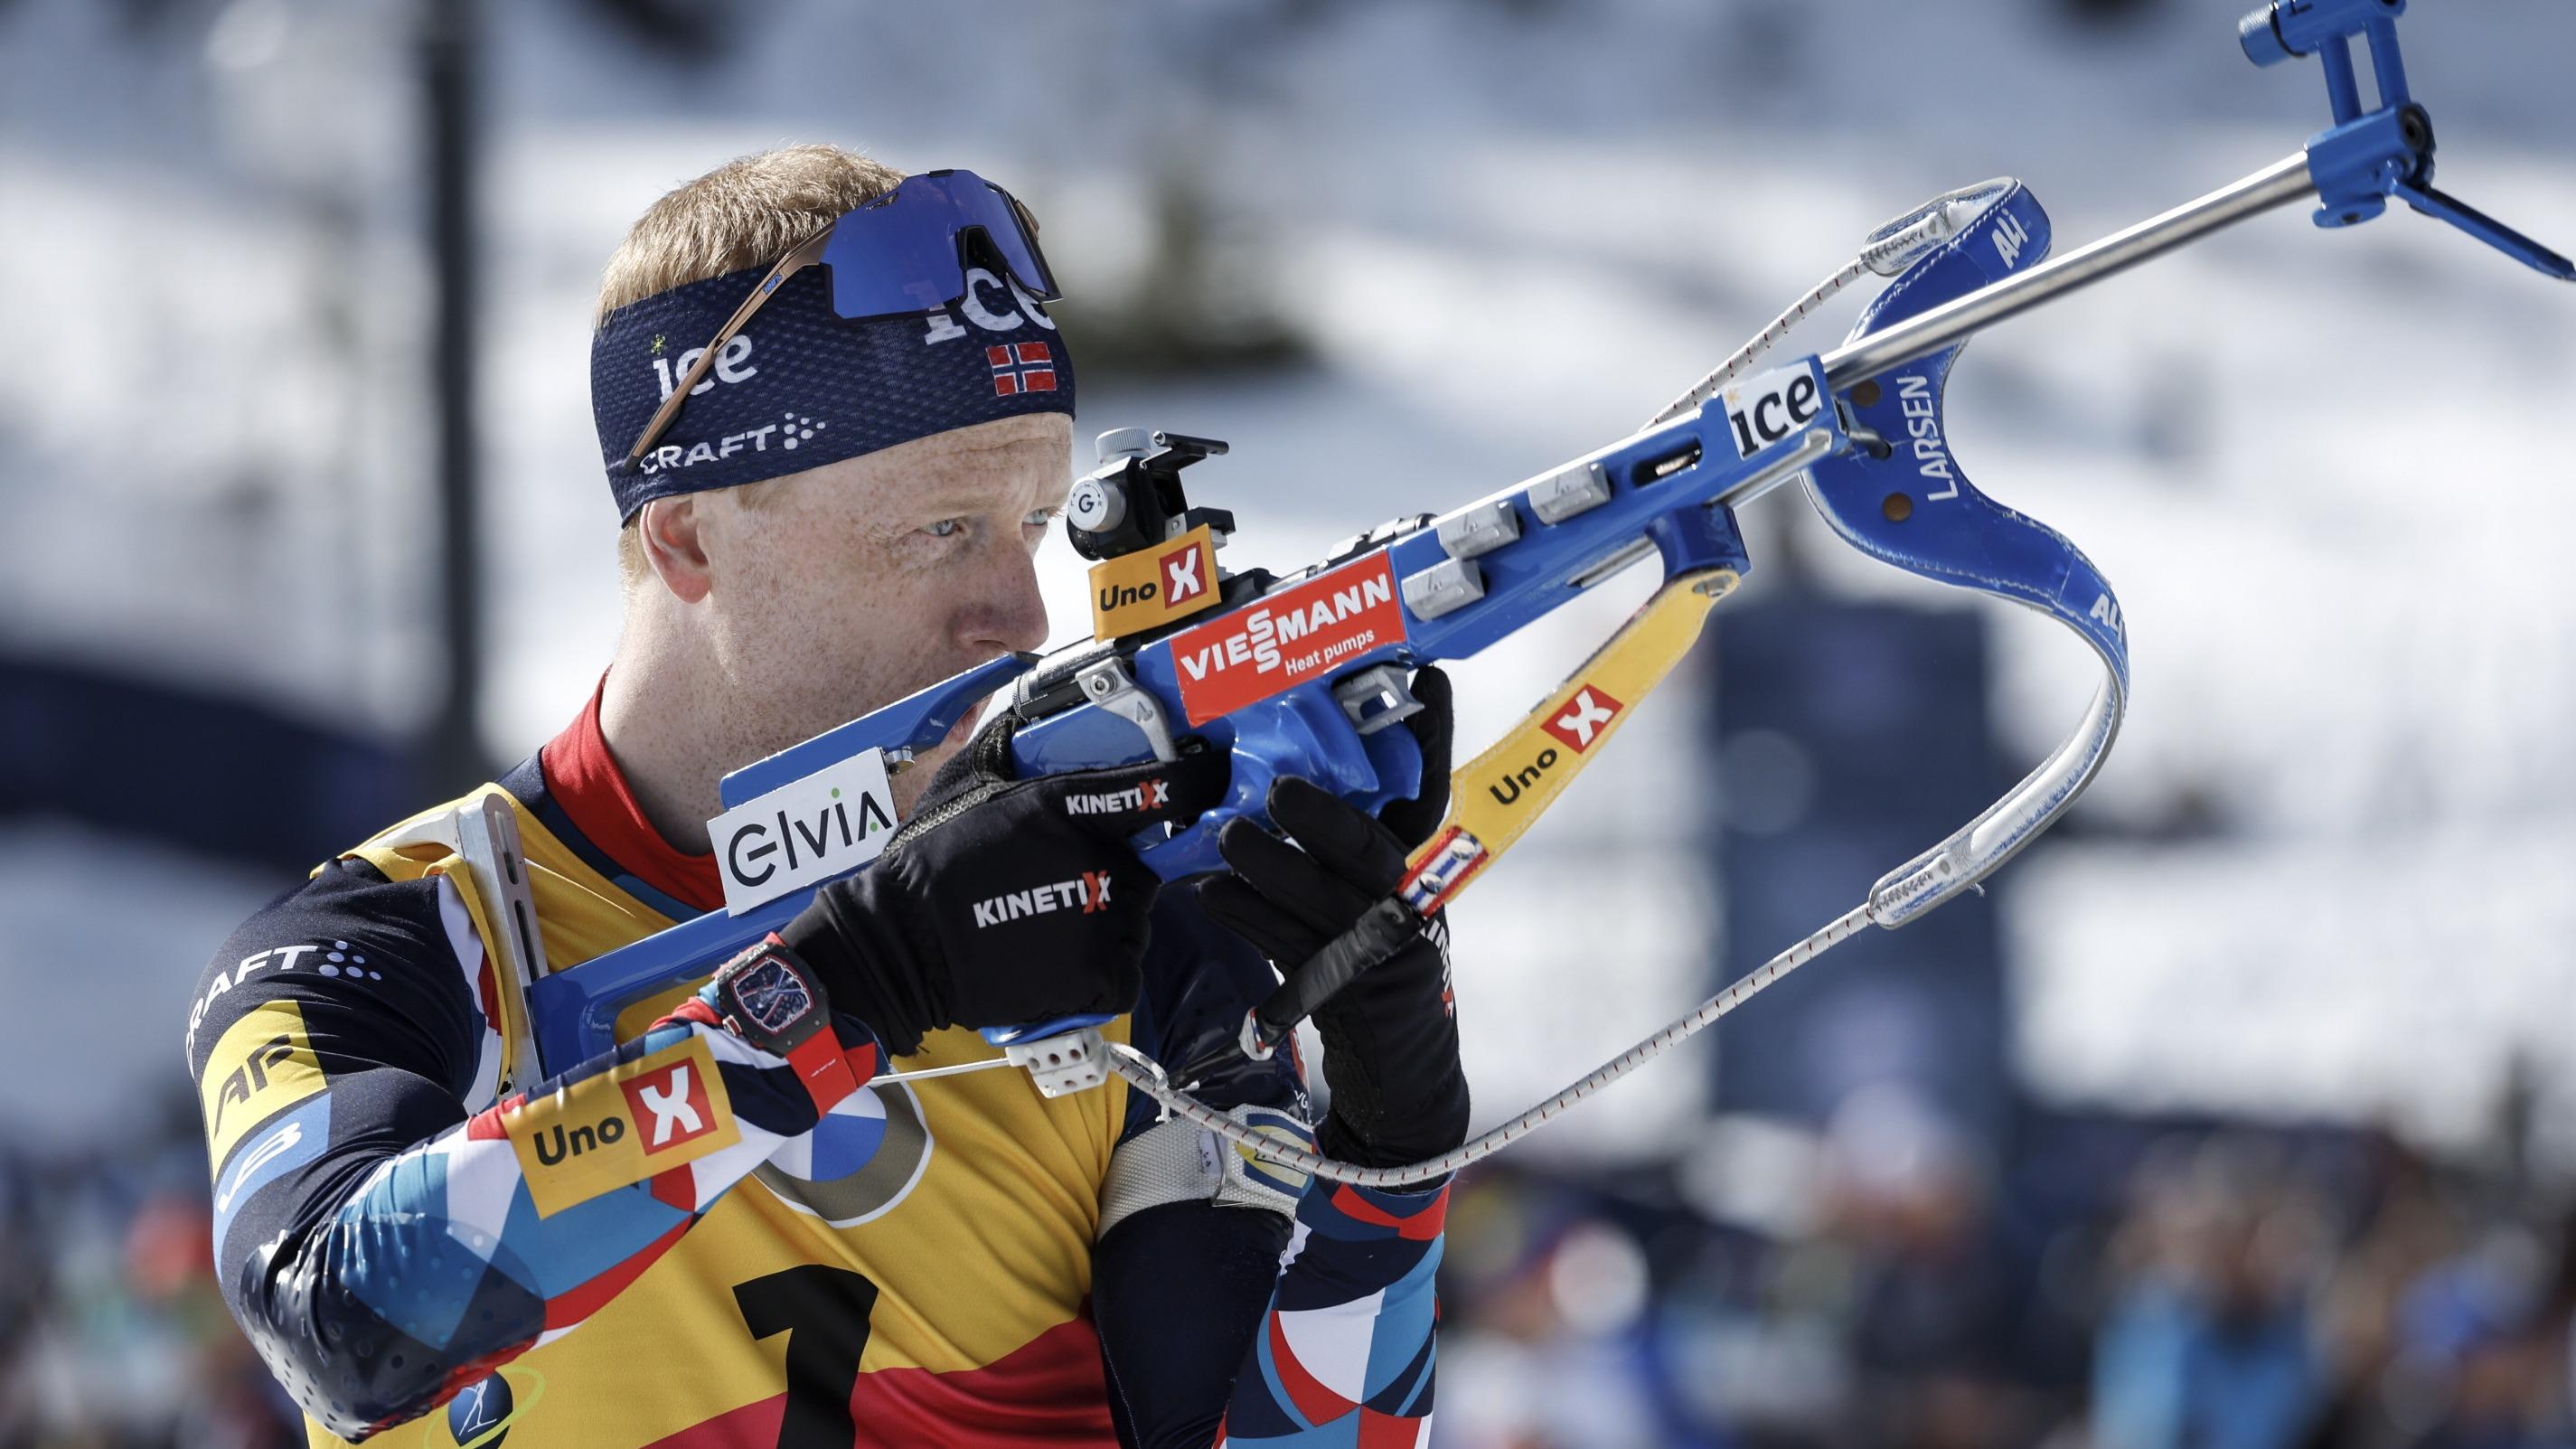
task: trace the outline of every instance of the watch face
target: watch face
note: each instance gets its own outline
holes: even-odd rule
[[[814,1001],[801,978],[784,963],[773,957],[764,959],[733,980],[729,987],[737,1009],[757,1030],[774,1035],[785,1031],[813,1011]]]

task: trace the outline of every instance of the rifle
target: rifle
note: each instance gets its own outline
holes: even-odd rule
[[[1409,731],[1390,728],[1418,706],[1406,684],[1413,667],[1468,658],[1635,563],[1659,560],[1663,582],[1636,613],[1502,738],[1453,771],[1451,815],[1412,857],[1401,889],[1360,927],[1392,935],[1459,896],[1551,806],[1690,647],[1708,613],[1750,568],[1735,510],[1795,480],[1842,539],[1895,568],[2032,607],[2076,635],[2100,669],[2097,686],[2062,745],[1977,818],[1876,882],[1861,903],[1556,1096],[1436,1160],[1364,1170],[1304,1151],[1201,1105],[1142,1052],[1103,1040],[1098,1016],[986,1031],[1002,1054],[987,1061],[879,1077],[885,1082],[1016,1063],[1049,1096],[1096,1087],[1111,1074],[1255,1156],[1333,1180],[1391,1187],[1435,1178],[1498,1150],[1866,927],[1897,928],[1971,889],[2061,816],[2100,769],[2116,737],[2129,694],[2126,627],[2111,585],[2070,540],[1974,487],[1950,445],[1945,386],[1965,340],[1983,329],[2256,215],[2314,196],[2319,227],[2364,223],[2395,198],[2552,277],[2576,280],[2569,260],[2434,188],[2430,115],[2408,93],[2395,27],[2406,0],[2273,0],[2239,22],[2240,45],[2258,67],[2315,54],[2324,70],[2334,123],[2285,160],[2050,262],[2050,220],[2026,187],[2007,177],[1939,196],[1870,233],[1859,254],[1636,433],[1449,513],[1400,519],[1353,538],[1304,571],[1227,573],[1216,561],[1233,515],[1189,506],[1180,475],[1226,445],[1177,433],[1113,432],[1068,501],[1069,536],[1093,567],[1094,638],[1051,654],[1003,656],[725,777],[713,831],[728,907],[559,973],[530,938],[509,956],[526,1004],[515,1031],[524,1080],[560,1071],[613,1045],[619,1015],[698,979],[801,909],[817,886],[871,861],[895,830],[888,780],[984,699],[1007,689],[1013,765],[1024,776],[1174,758],[1185,748],[1229,751],[1234,781],[1227,800],[1189,826],[1137,841],[1141,858],[1167,881],[1221,868],[1215,834],[1236,816],[1258,819],[1272,778],[1300,774],[1367,809],[1417,793],[1422,763]],[[1236,1050],[1262,1057],[1352,974],[1354,953],[1328,953],[1296,969],[1244,1023]],[[1829,295],[1870,274],[1889,279],[1840,347],[1755,373],[1751,365]],[[514,840],[469,853],[485,901],[524,900]],[[2379,104],[2362,108],[2351,41],[2367,42]]]

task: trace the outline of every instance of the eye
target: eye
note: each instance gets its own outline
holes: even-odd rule
[[[922,531],[938,538],[948,538],[962,532],[967,522],[961,518],[945,518],[937,521],[925,527]]]
[[[1026,515],[1023,520],[1023,527],[1044,531],[1062,512],[1062,508],[1041,508]]]

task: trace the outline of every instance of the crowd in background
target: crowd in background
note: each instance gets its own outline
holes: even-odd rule
[[[75,1157],[0,1152],[0,1383],[0,1449],[121,1449],[125,1446],[248,1449],[303,1442],[282,1390],[270,1379],[218,1296],[213,1274],[207,1158],[193,1103],[179,1098],[159,1121],[139,1123],[131,1135]]]
[[[1442,1443],[1464,1449],[1622,1449],[1626,1446],[2128,1449],[2530,1449],[2576,1443],[2568,1410],[2575,1217],[2561,1198],[2525,1185],[2505,1159],[2478,1170],[2435,1164],[2381,1134],[2031,1117],[2000,1160],[1924,1118],[1892,1132],[1882,1121],[1839,1120],[1813,1144],[1806,1194],[1785,1231],[1722,1223],[1693,1208],[1693,1179],[1727,1173],[1728,1163],[1684,1160],[1610,1184],[1488,1171],[1461,1186],[1444,1283]]]
[[[1449,1219],[1437,1444],[1452,1449],[1842,1449],[2547,1449],[2576,1444],[2568,1407],[2576,1213],[2562,1196],[2526,1182],[2507,1152],[2475,1165],[2435,1164],[2380,1133],[2026,1115],[2002,1145],[1969,1141],[1920,1111],[1857,1099],[1820,1133],[1774,1125],[1715,1133],[1692,1152],[1622,1173],[1556,1175],[1501,1158],[1461,1180]],[[202,1142],[186,1103],[123,1150],[78,1158],[0,1159],[0,1434],[0,1446],[184,1446],[212,1449],[300,1443],[288,1407],[219,1303],[211,1277]]]

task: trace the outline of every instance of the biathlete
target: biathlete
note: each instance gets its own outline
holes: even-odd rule
[[[1123,1083],[1048,1101],[1017,1071],[872,1086],[875,1075],[991,1056],[972,1029],[1115,1011],[1108,1033],[1176,1066],[1225,1041],[1276,980],[1384,898],[1446,804],[1448,689],[1423,674],[1424,795],[1370,818],[1304,781],[1283,780],[1268,801],[1281,835],[1238,821],[1221,838],[1230,872],[1166,891],[1124,842],[1213,805],[1228,785],[1224,754],[1036,780],[1011,777],[1007,713],[969,739],[964,726],[896,777],[894,844],[709,981],[631,1010],[617,1049],[542,1083],[510,1047],[524,1002],[485,946],[493,919],[459,858],[406,821],[326,862],[233,933],[200,982],[185,1036],[210,1143],[217,1270],[230,1307],[324,1445],[407,1426],[433,1443],[622,1446],[1420,1444],[1428,1437],[1445,1186],[1395,1193],[1308,1183],[1158,1114]],[[1031,560],[1068,492],[1075,381],[1034,219],[1006,193],[963,170],[904,177],[854,153],[807,145],[738,159],[660,199],[608,264],[591,357],[597,433],[622,528],[623,635],[574,723],[479,795],[507,802],[522,838],[546,961],[565,968],[725,904],[709,834],[721,775],[1048,633]],[[1200,1084],[1198,1095],[1255,1127],[1365,1165],[1416,1162],[1460,1143],[1469,1112],[1437,923],[1319,1012],[1330,1112],[1315,1125],[1292,1052]],[[1014,895],[1047,909],[976,909]]]

